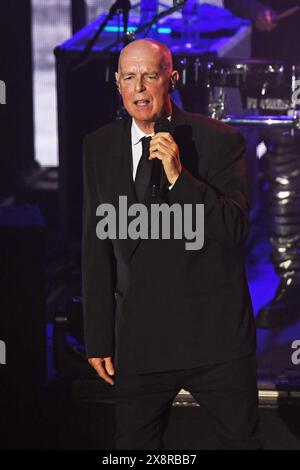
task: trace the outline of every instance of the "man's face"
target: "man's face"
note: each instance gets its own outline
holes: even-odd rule
[[[146,122],[153,122],[165,112],[169,102],[169,96],[170,80],[172,75],[171,71],[166,69],[162,54],[160,50],[155,48],[147,48],[143,51],[138,48],[131,48],[131,50],[125,51],[121,58],[120,63],[119,73],[116,73],[116,79],[119,83],[124,105],[127,111],[137,121]]]

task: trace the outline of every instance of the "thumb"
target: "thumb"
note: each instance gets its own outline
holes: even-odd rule
[[[269,10],[268,9],[265,13],[265,18],[268,23],[271,23],[272,21],[272,12]]]
[[[115,372],[111,357],[109,357],[104,359],[105,361],[105,367],[109,375],[114,375]]]

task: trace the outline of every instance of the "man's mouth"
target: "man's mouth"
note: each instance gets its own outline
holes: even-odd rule
[[[144,99],[140,99],[135,101],[134,102],[135,105],[143,107],[143,106],[147,106],[150,102],[150,100]]]

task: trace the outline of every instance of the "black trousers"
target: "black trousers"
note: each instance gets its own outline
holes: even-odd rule
[[[256,373],[256,359],[254,355],[250,355],[225,363],[182,370],[165,371],[156,373],[136,374],[119,373],[116,369],[114,386],[116,427],[115,436],[115,450],[164,449],[163,435],[168,422],[174,398],[182,388],[190,392],[197,402],[208,410],[217,439],[219,449],[262,449],[262,443],[259,427],[258,408],[258,397]]]

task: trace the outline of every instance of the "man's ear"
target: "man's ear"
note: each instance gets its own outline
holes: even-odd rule
[[[169,93],[171,93],[175,90],[177,81],[178,81],[179,77],[178,71],[173,71],[171,75],[169,87]]]
[[[119,79],[119,75],[116,71],[115,74],[116,85],[119,93],[121,94]]]

